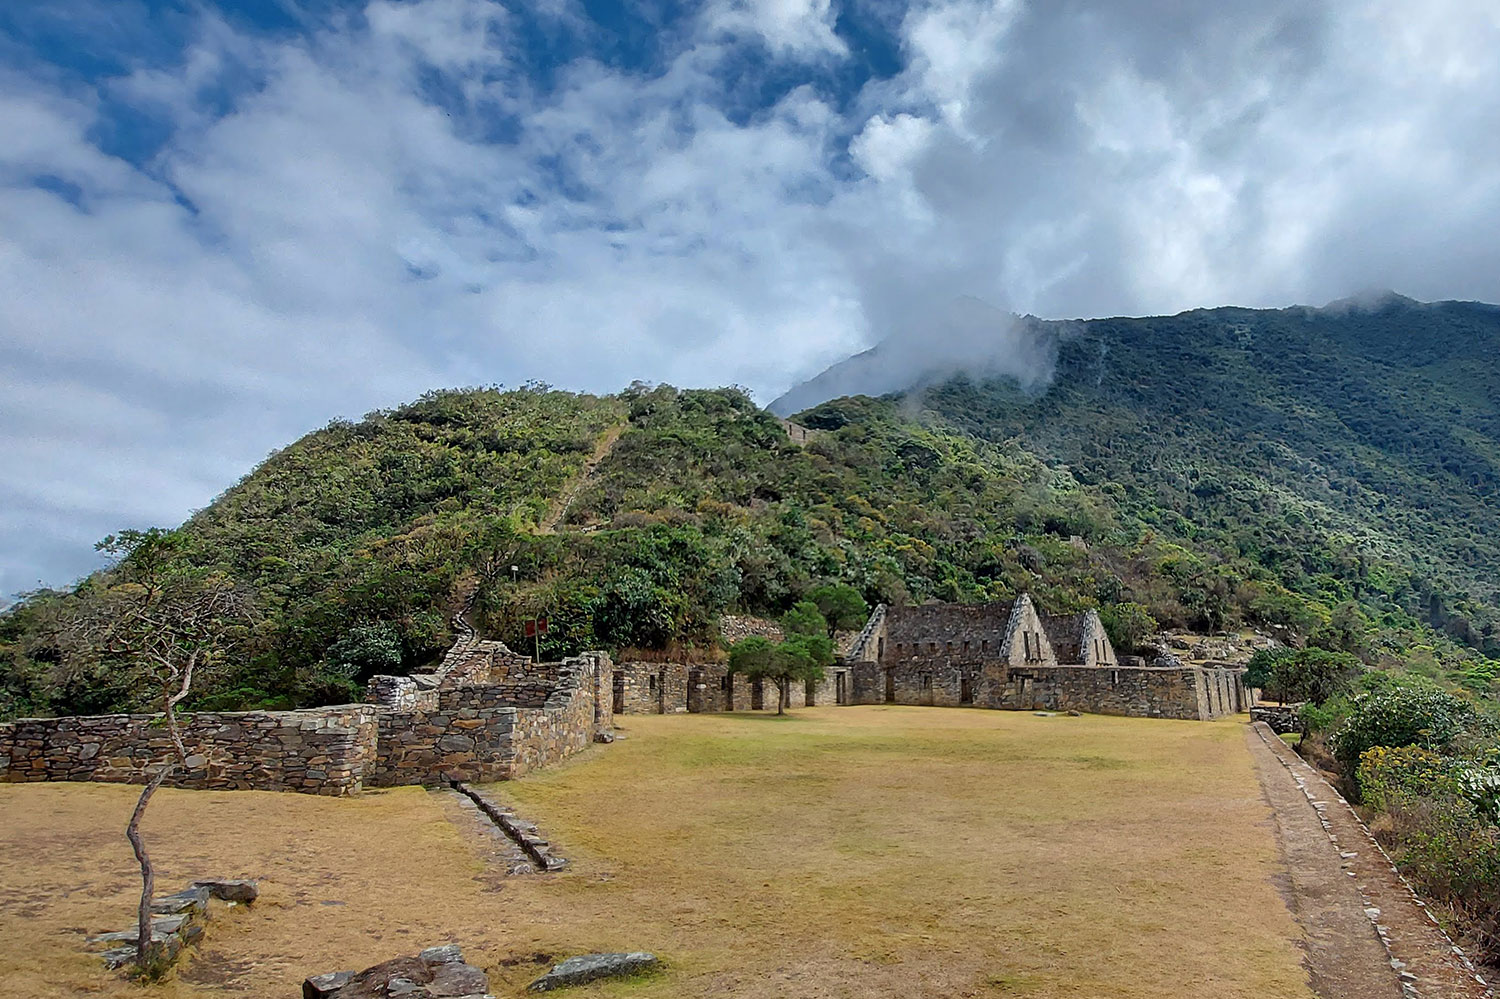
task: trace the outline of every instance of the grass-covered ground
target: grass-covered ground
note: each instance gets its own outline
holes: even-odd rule
[[[200,873],[260,877],[264,901],[212,926],[203,955],[165,994],[293,995],[304,974],[371,963],[452,938],[489,971],[497,995],[517,995],[538,970],[532,955],[649,948],[668,960],[666,973],[643,981],[581,989],[580,994],[651,996],[1307,996],[1294,923],[1273,886],[1277,849],[1240,725],[893,707],[803,709],[784,719],[752,714],[622,718],[629,738],[548,772],[498,787],[575,862],[566,876],[498,879],[481,859],[488,847],[436,797],[406,788],[344,802],[276,794],[163,792],[146,824],[168,886]],[[140,995],[74,952],[82,933],[128,923],[132,869],[122,829],[134,792],[113,786],[11,785],[0,792],[0,981],[17,996]]]

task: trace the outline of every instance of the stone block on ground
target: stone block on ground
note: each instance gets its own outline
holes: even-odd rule
[[[338,972],[310,977],[303,982],[303,999],[386,999],[391,996],[406,999],[482,999],[488,991],[488,978],[482,970],[464,962],[459,946],[451,944],[426,949],[414,957],[399,957],[356,973]]]
[[[151,912],[158,914],[172,915],[183,914],[200,914],[206,911],[210,890],[195,883],[194,886],[172,894],[158,897],[151,902]]]
[[[351,971],[340,971],[327,973],[309,977],[304,980],[302,991],[303,999],[325,999],[334,995],[353,978],[355,973]]]
[[[220,900],[246,903],[254,901],[258,896],[258,886],[256,881],[247,879],[201,879],[193,882],[194,887],[206,889],[209,895]]]
[[[660,965],[658,959],[650,952],[631,952],[627,953],[603,953],[583,955],[570,958],[553,967],[547,974],[535,981],[528,987],[528,991],[539,992],[583,984],[605,978],[629,976],[654,969]]]

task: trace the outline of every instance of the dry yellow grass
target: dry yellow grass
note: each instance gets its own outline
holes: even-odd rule
[[[452,938],[489,971],[497,994],[517,994],[538,970],[530,955],[646,948],[670,963],[662,976],[579,989],[579,995],[764,996],[1307,997],[1295,925],[1272,885],[1276,846],[1240,726],[895,707],[801,709],[785,719],[751,714],[623,718],[630,739],[496,791],[520,806],[576,863],[567,876],[495,880],[481,860],[483,846],[429,794],[408,788],[346,802],[259,793],[164,793],[147,822],[168,883],[201,873],[262,877],[265,901],[214,924],[202,957],[161,995],[293,995],[303,974],[366,964]],[[140,995],[73,951],[80,934],[129,923],[131,867],[121,828],[133,793],[117,786],[0,786],[0,992],[26,996]]]

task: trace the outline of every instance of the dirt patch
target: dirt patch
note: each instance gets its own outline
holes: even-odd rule
[[[1247,734],[1267,798],[1275,809],[1279,837],[1291,879],[1290,903],[1308,938],[1306,948],[1315,991],[1326,999],[1354,999],[1417,996],[1427,999],[1493,999],[1493,995],[1390,862],[1351,807],[1324,778],[1263,724],[1256,724]]]

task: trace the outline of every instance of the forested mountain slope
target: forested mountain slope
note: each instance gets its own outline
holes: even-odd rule
[[[1267,311],[1225,308],[1166,317],[1045,324],[1056,339],[1055,377],[1044,391],[1024,393],[1010,380],[955,380],[907,392],[903,403],[931,419],[994,442],[1013,441],[1113,498],[1126,519],[1267,568],[1289,587],[1328,603],[1358,599],[1373,613],[1415,617],[1493,655],[1500,647],[1500,308],[1472,303],[1422,304],[1390,296],[1375,304]],[[832,424],[816,410],[804,418],[813,425]]]
[[[835,399],[802,416],[820,432],[803,447],[740,391],[639,386],[605,398],[535,388],[436,392],[402,408],[328,426],[277,453],[177,532],[184,563],[232,580],[252,596],[259,615],[231,668],[199,682],[196,706],[231,708],[349,700],[371,673],[423,669],[452,641],[450,616],[472,592],[471,618],[487,633],[519,645],[527,617],[549,615],[546,657],[597,647],[634,654],[718,655],[715,620],[723,612],[781,613],[814,584],[843,580],[872,602],[1009,599],[1026,589],[1054,613],[1097,606],[1122,646],[1158,625],[1216,630],[1247,623],[1490,691],[1494,683],[1494,568],[1497,312],[1482,306],[1394,304],[1373,312],[1215,310],[1165,319],[1113,320],[1059,327],[1056,377],[1045,391],[1025,394],[1011,382],[952,381],[905,397]],[[73,590],[35,593],[0,617],[0,714],[105,711],[139,703],[113,674],[69,655],[66,626],[122,576],[106,570]],[[1429,334],[1412,337],[1410,315],[1422,315]]]

